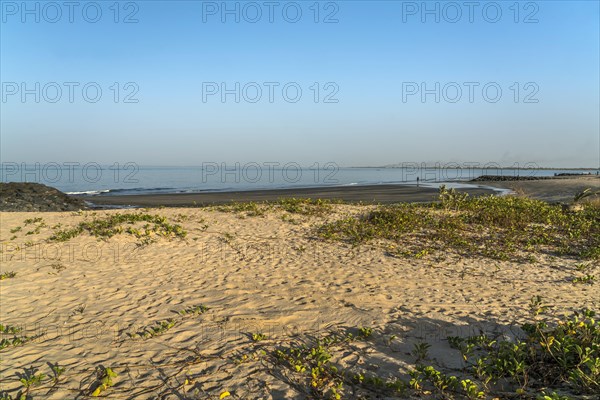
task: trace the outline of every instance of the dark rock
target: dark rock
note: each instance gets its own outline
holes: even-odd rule
[[[42,184],[34,183],[0,183],[0,211],[77,211],[83,209],[87,209],[86,203],[81,199],[69,196],[62,192],[54,188]]]
[[[554,177],[542,176],[537,177],[533,176],[513,176],[491,175],[483,175],[471,180],[471,182],[478,182],[485,181],[489,182],[510,181],[523,181],[540,180],[551,179]]]

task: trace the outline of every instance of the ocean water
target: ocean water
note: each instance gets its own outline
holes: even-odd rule
[[[531,169],[518,168],[502,169],[496,167],[478,168],[456,168],[456,163],[451,167],[427,167],[422,165],[412,164],[396,168],[342,168],[332,163],[309,166],[302,166],[296,163],[281,164],[277,163],[254,163],[229,165],[210,163],[195,167],[163,167],[141,166],[132,163],[111,165],[63,163],[31,164],[2,163],[0,168],[1,182],[35,182],[54,187],[66,193],[77,195],[111,195],[169,193],[183,193],[316,187],[389,184],[416,184],[418,178],[420,183],[434,187],[443,184],[456,187],[463,186],[467,182],[482,175],[488,175],[541,177],[564,173],[586,173],[596,174],[598,170]]]

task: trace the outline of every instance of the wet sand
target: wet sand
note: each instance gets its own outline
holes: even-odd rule
[[[427,202],[436,200],[439,192],[437,188],[423,187],[417,187],[413,185],[371,185],[369,186],[356,186],[270,190],[198,193],[158,194],[111,196],[87,196],[82,198],[96,205],[122,206],[126,205],[147,207],[160,206],[183,207],[229,203],[234,201],[239,202],[250,202],[274,201],[280,198],[313,198],[342,200],[351,203],[376,203],[386,204],[400,202]],[[478,195],[495,193],[492,189],[474,187],[473,189],[459,189],[473,195]]]
[[[223,204],[233,202],[252,202],[275,201],[280,198],[313,198],[342,200],[349,203],[387,204],[401,202],[425,202],[436,201],[438,194],[438,188],[410,185],[369,185],[367,186],[355,186],[269,190],[236,191],[232,192],[181,193],[171,194],[152,194],[113,196],[108,195],[92,196],[82,196],[84,200],[100,206],[129,206],[152,207],[160,206],[177,207],[184,207]],[[559,177],[547,179],[514,181],[480,181],[473,183],[473,188],[457,189],[472,195],[481,195],[499,193],[491,188],[511,190],[518,194],[550,202],[571,202],[575,194],[587,188],[600,191],[600,176],[582,176],[580,177]]]

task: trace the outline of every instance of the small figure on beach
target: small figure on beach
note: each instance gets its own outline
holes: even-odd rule
[[[417,182],[417,187],[419,187],[419,179],[420,181],[419,177],[416,178]]]

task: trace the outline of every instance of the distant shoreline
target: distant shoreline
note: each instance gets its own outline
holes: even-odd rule
[[[366,169],[370,168],[381,169],[397,169],[408,168],[416,165],[420,168],[435,169],[462,169],[469,170],[474,169],[478,170],[482,169],[497,170],[523,170],[534,171],[538,170],[543,171],[551,170],[572,171],[600,171],[600,167],[569,167],[565,168],[547,167],[528,168],[526,167],[509,167],[505,166],[503,167],[491,166],[492,163],[473,166],[462,166],[461,164],[449,162],[447,163],[432,165],[416,163],[406,163],[406,165],[380,166],[375,167],[371,166],[358,166],[344,167],[342,168],[357,169]]]

